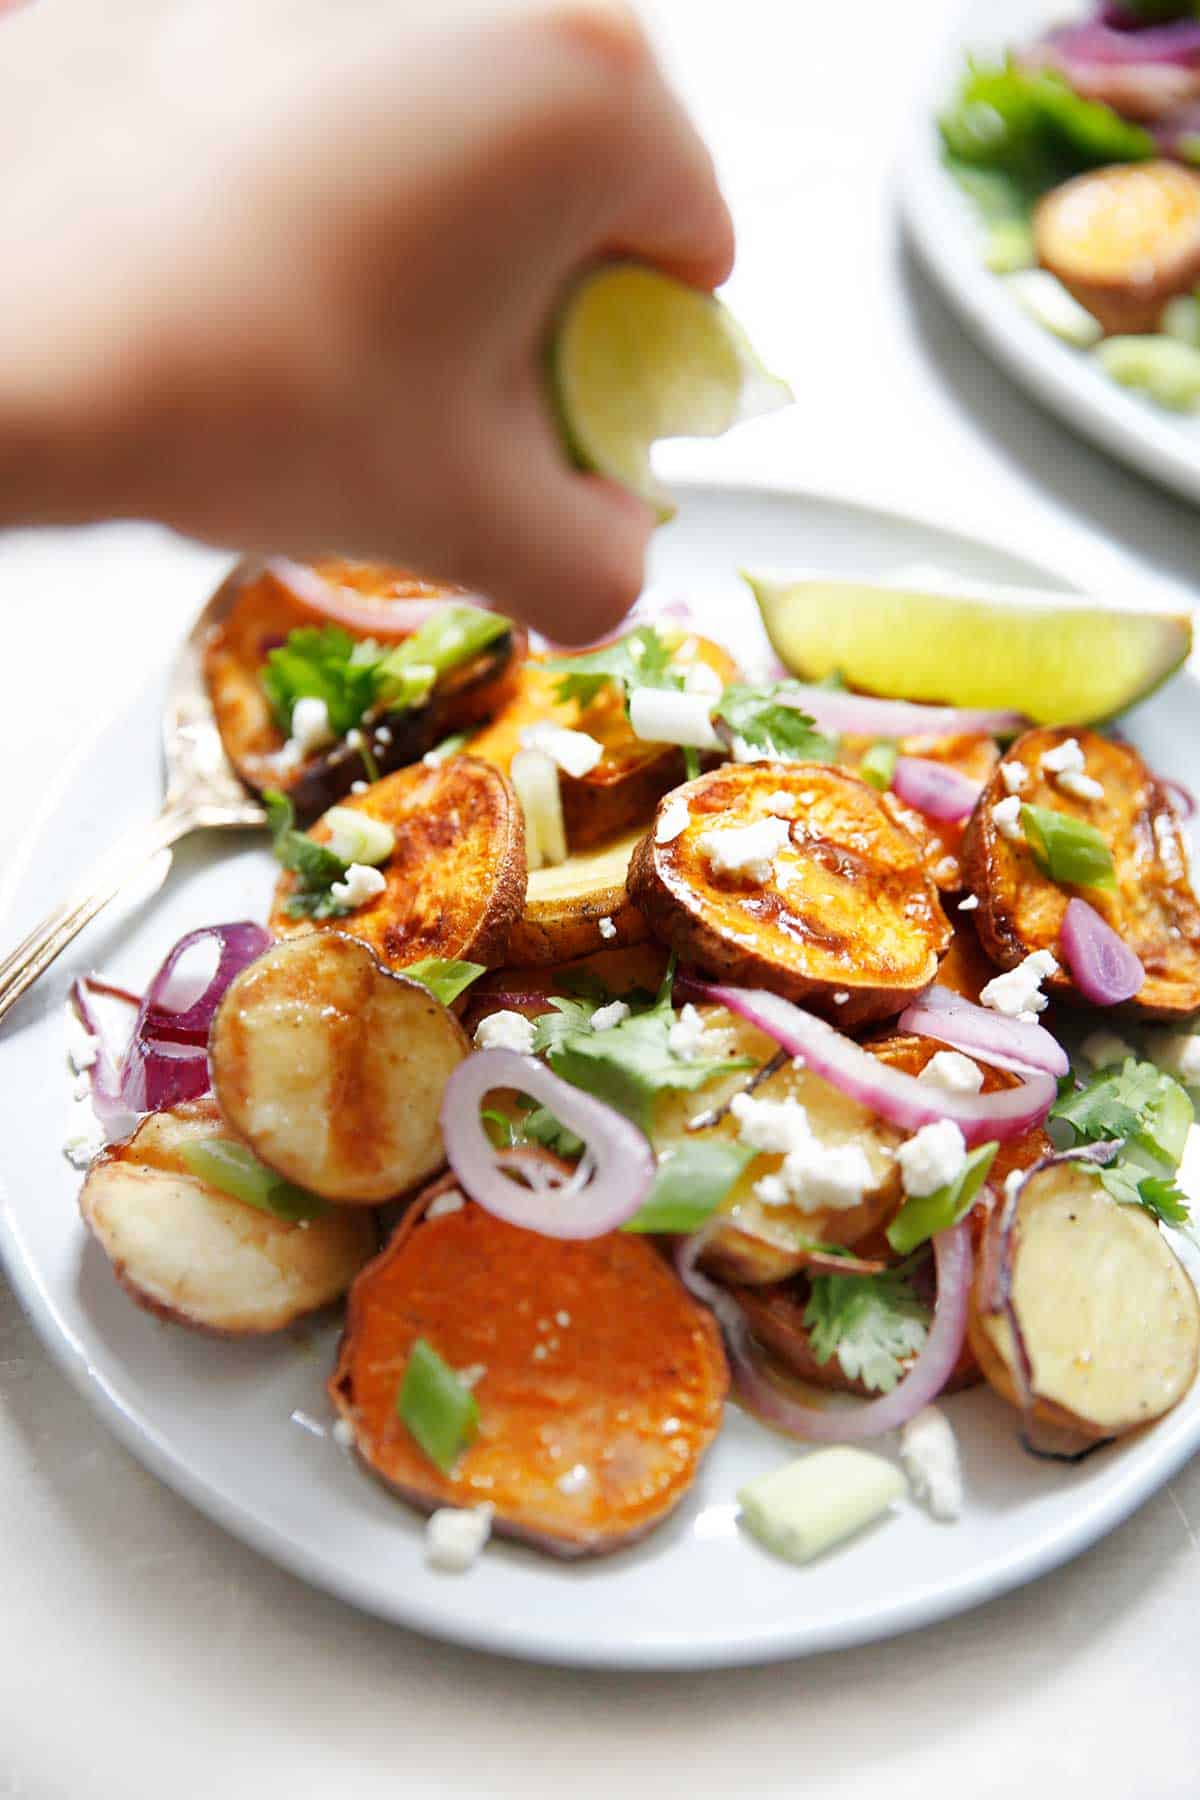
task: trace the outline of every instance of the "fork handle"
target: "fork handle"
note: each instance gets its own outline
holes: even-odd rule
[[[167,805],[156,818],[132,831],[92,874],[83,894],[57,906],[0,965],[0,1020],[78,934],[154,855],[178,841],[198,826],[212,822],[192,808]]]

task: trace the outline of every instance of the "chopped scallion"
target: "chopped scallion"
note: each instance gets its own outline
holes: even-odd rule
[[[476,1437],[479,1421],[478,1405],[471,1391],[424,1338],[415,1340],[396,1400],[397,1414],[425,1454],[444,1473],[449,1473],[464,1449]]]
[[[1108,843],[1095,827],[1070,815],[1051,809],[1025,804],[1019,811],[1025,837],[1040,868],[1055,882],[1083,887],[1115,888],[1114,861]]]
[[[328,1204],[318,1196],[285,1179],[264,1164],[244,1145],[235,1140],[213,1137],[193,1141],[182,1147],[182,1159],[191,1174],[222,1193],[285,1221],[296,1222],[321,1216],[328,1211]]]
[[[889,1227],[887,1233],[889,1244],[898,1255],[905,1256],[938,1233],[955,1225],[966,1215],[988,1175],[998,1150],[998,1143],[989,1142],[968,1153],[963,1170],[955,1180],[927,1196],[909,1198]]]

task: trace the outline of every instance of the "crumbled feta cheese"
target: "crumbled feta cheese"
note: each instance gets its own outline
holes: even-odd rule
[[[672,1053],[684,1059],[691,1060],[699,1056],[708,1046],[708,1036],[705,1022],[693,1004],[687,1003],[673,1022],[668,1033],[668,1046]]]
[[[792,1204],[802,1211],[847,1210],[861,1203],[864,1193],[875,1184],[870,1165],[862,1148],[858,1144],[826,1145],[812,1132],[805,1107],[790,1098],[783,1101],[759,1100],[741,1093],[734,1098],[730,1111],[738,1123],[740,1140],[757,1151],[783,1155],[784,1160],[778,1172],[760,1178],[754,1189],[760,1200],[769,1206]]]
[[[499,1010],[488,1015],[481,1020],[474,1033],[474,1045],[480,1049],[505,1049],[527,1054],[532,1053],[535,1034],[534,1022],[514,1010]]]
[[[971,912],[977,909],[979,905],[979,897],[974,894],[968,894],[959,904],[957,909],[961,912]]]
[[[1026,1014],[1037,1015],[1047,1007],[1048,1000],[1039,987],[1043,980],[1058,973],[1059,965],[1051,952],[1043,950],[1031,953],[1014,969],[996,977],[986,984],[980,995],[981,1004],[1006,1016],[1020,1018]]]
[[[1127,1041],[1112,1032],[1101,1030],[1089,1034],[1080,1045],[1082,1056],[1096,1068],[1103,1068],[1122,1063],[1128,1058],[1136,1056],[1136,1051]]]
[[[1076,798],[1087,800],[1097,800],[1103,798],[1104,792],[1102,784],[1087,774],[1076,771],[1066,771],[1057,777],[1057,784],[1060,789]]]
[[[390,747],[394,739],[391,729],[385,725],[378,725],[374,731],[374,737],[378,745],[385,747]]]
[[[344,742],[349,749],[358,751],[363,748],[365,740],[362,731],[356,726],[346,732]]]
[[[452,1214],[464,1208],[465,1202],[463,1194],[457,1189],[450,1189],[432,1199],[424,1215],[427,1221]]]
[[[73,1098],[78,1102],[89,1098],[91,1091],[91,1075],[86,1071],[81,1071],[75,1078],[72,1091]]]
[[[334,735],[330,723],[327,704],[323,699],[305,696],[299,699],[294,704],[292,712],[289,743],[284,748],[293,747],[299,757],[303,757],[333,741]]]
[[[723,684],[716,670],[705,662],[697,660],[691,663],[686,672],[684,684],[685,691],[689,693],[715,697],[723,692]]]
[[[984,1078],[983,1072],[978,1065],[967,1056],[952,1050],[945,1050],[936,1052],[917,1078],[953,1094],[978,1094],[982,1089]]]
[[[460,1573],[471,1567],[482,1551],[490,1535],[494,1508],[489,1502],[470,1508],[439,1508],[428,1519],[425,1534],[426,1559],[432,1567],[444,1572]]]
[[[795,819],[798,803],[796,797],[784,791],[776,791],[765,798],[764,805],[765,811],[769,814],[786,819]]]
[[[834,1004],[838,1006],[842,1006],[848,1003],[850,996],[849,991],[845,990],[838,990],[833,993],[832,998]]]
[[[66,1018],[67,1056],[73,1073],[81,1073],[94,1067],[99,1057],[100,1047],[99,1039],[89,1032],[73,1008],[68,1008]]]
[[[86,1171],[94,1158],[105,1147],[106,1139],[104,1131],[87,1102],[72,1106],[63,1147],[64,1154],[74,1167]]]
[[[559,1327],[564,1329],[570,1326],[571,1320],[571,1314],[562,1308],[555,1313],[555,1322]]]
[[[1039,760],[1041,770],[1050,777],[1069,771],[1082,771],[1085,767],[1085,757],[1076,737],[1069,737],[1058,745],[1043,753]]]
[[[351,785],[350,791],[352,795],[361,795],[368,791],[369,784],[364,779],[357,779]]]
[[[664,805],[657,822],[655,833],[655,841],[660,844],[671,842],[678,838],[690,823],[690,814],[686,801],[676,796],[671,796]]]
[[[619,1000],[599,1008],[592,1014],[590,1022],[593,1030],[603,1032],[617,1026],[630,1016],[630,1008],[627,1003]]]
[[[347,1450],[353,1448],[355,1441],[355,1432],[350,1420],[340,1416],[333,1425],[332,1434],[334,1441],[342,1448]]]
[[[332,898],[341,905],[356,908],[375,898],[386,889],[387,880],[380,870],[368,864],[353,862],[348,867],[344,879],[335,881],[331,884],[330,891]]]
[[[1200,1035],[1160,1031],[1149,1035],[1147,1046],[1152,1060],[1164,1071],[1174,1076],[1186,1086],[1200,1086]]]
[[[540,721],[521,729],[520,740],[523,747],[540,751],[547,755],[563,773],[578,779],[587,774],[597,766],[604,753],[603,744],[588,734],[556,725],[548,721]]]
[[[577,1463],[557,1479],[556,1485],[561,1493],[568,1497],[582,1492],[589,1486],[592,1478],[586,1465]]]
[[[966,1147],[962,1131],[954,1121],[943,1119],[922,1126],[914,1136],[897,1148],[896,1157],[900,1165],[903,1189],[906,1195],[919,1198],[928,1196],[957,1180],[962,1173],[966,1163]]]
[[[790,827],[786,821],[768,816],[745,826],[718,829],[701,833],[698,847],[706,857],[714,874],[743,876],[758,885],[766,882],[773,872],[775,857],[790,838]]]
[[[900,1458],[915,1498],[925,1506],[935,1519],[950,1522],[960,1517],[963,1504],[963,1482],[955,1435],[943,1412],[934,1405],[927,1405],[903,1426],[900,1441]]]
[[[597,924],[601,937],[607,940],[613,940],[617,935],[617,927],[612,917],[602,917]]]
[[[1020,820],[1021,802],[1018,796],[1014,795],[992,806],[992,816],[997,829],[1001,836],[1011,843],[1021,844],[1025,842],[1024,831]]]
[[[1015,795],[1023,792],[1029,781],[1029,770],[1020,762],[1004,761],[999,766],[999,772],[1008,795]]]
[[[469,1389],[475,1388],[487,1373],[487,1365],[479,1363],[464,1366],[455,1371],[460,1384]]]

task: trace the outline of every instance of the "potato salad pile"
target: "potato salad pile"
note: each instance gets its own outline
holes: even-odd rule
[[[1176,793],[1125,741],[1100,729],[853,694],[839,681],[753,680],[675,604],[584,655],[533,653],[520,630],[462,596],[371,566],[249,568],[207,647],[206,680],[229,759],[266,804],[278,873],[266,923],[202,924],[175,946],[140,997],[93,978],[76,986],[74,1048],[107,1142],[87,1164],[81,1212],[133,1301],[177,1325],[243,1337],[277,1331],[344,1300],[344,1327],[329,1385],[339,1443],[430,1522],[426,1552],[438,1568],[467,1567],[492,1531],[568,1558],[611,1551],[653,1530],[689,1490],[730,1398],[812,1450],[740,1494],[744,1523],[776,1554],[803,1560],[910,1495],[940,1519],[964,1505],[954,1435],[939,1398],[984,1381],[1010,1404],[1014,1431],[1035,1456],[1076,1460],[1164,1415],[1192,1387],[1200,1345],[1200,1307],[1178,1250],[1190,1211],[1178,1178],[1200,1077],[1200,927]]]

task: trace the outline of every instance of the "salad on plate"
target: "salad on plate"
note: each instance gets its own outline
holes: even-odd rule
[[[438,1569],[466,1569],[494,1532],[564,1558],[613,1552],[656,1529],[689,1489],[732,1401],[779,1434],[780,1465],[737,1495],[745,1529],[776,1555],[802,1562],[910,1498],[949,1521],[964,1505],[955,1438],[940,1398],[985,1381],[1032,1455],[1078,1461],[1154,1424],[1189,1392],[1200,1355],[1200,1306],[1187,1264],[1190,1205],[1180,1174],[1200,1078],[1200,924],[1183,823],[1191,801],[1113,728],[1114,686],[1090,673],[1105,644],[1126,646],[1125,703],[1162,681],[1187,653],[1190,621],[1074,611],[1065,599],[1007,615],[1012,662],[967,673],[987,691],[946,705],[947,647],[998,628],[994,600],[904,595],[905,641],[890,633],[891,589],[858,590],[858,651],[892,642],[892,681],[828,663],[840,596],[826,583],[755,577],[756,598],[783,665],[764,673],[700,632],[682,600],[641,611],[618,638],[560,655],[465,596],[368,565],[247,565],[206,647],[206,681],[229,759],[266,804],[278,869],[260,921],[196,922],[138,995],[89,976],[73,989],[70,1058],[86,1084],[94,1131],[72,1139],[83,1219],[133,1302],[178,1327],[251,1339],[344,1304],[343,1334],[327,1387],[339,1444],[428,1522],[426,1554]],[[1044,646],[1068,634],[1073,653],[1049,680]]]

